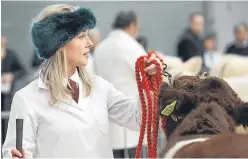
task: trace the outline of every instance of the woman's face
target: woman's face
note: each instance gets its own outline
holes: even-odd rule
[[[66,49],[66,54],[69,66],[71,67],[82,66],[86,66],[88,63],[88,58],[90,50],[90,49],[93,45],[93,44],[89,38],[88,35],[88,30],[87,30],[80,33],[75,37],[68,43],[64,46],[65,51]]]

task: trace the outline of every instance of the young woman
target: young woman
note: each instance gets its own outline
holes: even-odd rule
[[[104,157],[108,158],[113,156],[110,144],[110,137],[108,133],[109,120],[113,121],[118,124],[133,129],[139,129],[139,124],[141,116],[140,108],[135,101],[128,98],[122,93],[114,88],[114,86],[99,76],[90,77],[84,69],[88,62],[88,54],[93,43],[89,40],[88,33],[89,29],[95,28],[96,20],[94,15],[89,9],[81,8],[76,8],[72,6],[61,4],[63,5],[53,5],[46,8],[35,18],[31,28],[31,33],[36,52],[39,58],[46,59],[39,74],[39,78],[35,80],[15,94],[12,105],[9,122],[6,140],[3,146],[3,157],[25,157],[29,158],[62,157],[74,158],[93,157]],[[20,152],[15,149],[15,134],[16,128],[15,121],[18,117],[24,119],[23,146],[23,153]],[[155,74],[157,69],[155,64],[149,64],[154,59],[159,60],[153,55],[146,62],[149,66],[144,70],[150,75]]]

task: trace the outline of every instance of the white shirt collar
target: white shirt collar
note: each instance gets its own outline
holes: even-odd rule
[[[79,79],[81,79],[79,77],[78,70],[76,69],[72,76],[68,79],[70,79],[75,82],[76,82],[78,86],[79,83]],[[66,79],[65,79],[66,81],[68,80]]]
[[[41,70],[39,73],[38,84],[38,86],[39,88],[48,89],[44,82],[43,82],[44,80],[44,76]],[[78,70],[76,69],[72,76],[68,79],[70,79],[75,82],[76,82],[77,85],[79,85],[79,80],[80,80],[78,72]],[[66,86],[68,82],[68,81],[65,77],[64,79],[64,83],[63,81],[64,85],[65,86]]]

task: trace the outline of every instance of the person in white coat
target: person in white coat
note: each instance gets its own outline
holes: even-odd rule
[[[139,26],[137,16],[134,12],[130,11],[128,12],[122,11],[117,14],[112,25],[113,29],[109,34],[106,39],[103,40],[96,49],[94,55],[94,65],[96,74],[101,76],[108,81],[113,84],[116,88],[124,93],[128,96],[139,102],[139,97],[135,74],[135,62],[139,57],[147,54],[142,46],[136,41],[135,37],[139,29]],[[110,133],[112,137],[112,145],[114,153],[114,158],[123,158],[127,157],[134,158],[135,156],[135,149],[138,143],[139,136],[139,132],[133,131],[120,126],[114,123],[110,123]]]
[[[85,67],[88,69],[90,73],[95,74],[94,65],[94,53],[95,49],[98,45],[100,41],[100,32],[98,28],[93,28],[95,29],[91,29],[89,32],[89,37],[93,44],[93,46],[91,47],[89,56],[88,61],[88,65]]]
[[[3,158],[17,157],[36,158],[97,158],[104,157],[109,158],[113,157],[112,149],[110,144],[109,125],[109,120],[134,130],[139,129],[140,119],[140,108],[135,100],[130,99],[126,95],[119,91],[111,84],[99,76],[90,77],[84,69],[88,62],[88,56],[92,43],[89,39],[88,35],[89,29],[93,28],[96,23],[96,19],[93,13],[90,9],[72,6],[64,4],[47,6],[34,20],[31,27],[31,32],[32,40],[36,48],[36,53],[39,58],[46,59],[43,65],[38,78],[17,92],[14,96],[11,109],[6,139],[2,149]],[[21,117],[24,121],[23,130],[23,151],[19,152],[16,148],[16,119]],[[154,63],[147,68],[147,74],[153,74],[157,69]],[[159,60],[152,56],[147,63],[154,59]]]

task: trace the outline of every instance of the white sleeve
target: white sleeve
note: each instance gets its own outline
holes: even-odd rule
[[[107,102],[109,115],[109,119],[113,122],[121,126],[123,126],[135,131],[139,131],[140,126],[141,122],[141,107],[138,102],[130,98],[129,98],[123,93],[117,90],[113,85],[109,83],[107,98]]]
[[[122,88],[123,92],[129,92],[128,95],[127,95],[116,89],[113,85],[113,84],[109,83],[108,95],[108,99],[109,117],[111,121],[121,126],[123,126],[130,129],[135,131],[139,131],[140,126],[141,122],[141,106],[137,90],[135,74],[135,64],[137,60],[140,56],[143,56],[147,54],[141,46],[136,46],[135,49],[130,49],[124,50],[121,59],[126,61],[124,63],[130,67],[130,72],[128,73],[131,73],[133,77],[133,81],[126,83],[128,88]],[[129,52],[132,57],[126,55],[126,52]],[[133,93],[130,93],[130,89],[134,88]]]
[[[124,51],[123,50],[123,54],[121,54],[122,58],[121,56],[122,60],[125,60],[126,64],[130,67],[133,74],[135,74],[135,69],[136,61],[137,61],[139,57],[147,55],[147,54],[144,49],[140,46],[136,47],[136,49],[128,49]],[[129,55],[126,55],[127,52],[129,52]],[[138,45],[140,45],[139,43]]]
[[[32,158],[35,151],[36,135],[37,126],[38,126],[36,117],[35,116],[33,111],[28,105],[25,100],[19,92],[17,92],[14,96],[13,101],[11,107],[10,115],[8,124],[8,128],[5,142],[4,143],[2,148],[2,152],[3,158],[11,158],[11,150],[16,147],[16,119],[19,118],[23,119],[23,148],[25,152],[26,158]]]

